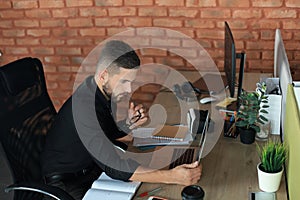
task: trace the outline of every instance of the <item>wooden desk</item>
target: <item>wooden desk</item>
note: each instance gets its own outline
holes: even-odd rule
[[[240,142],[239,137],[235,139],[230,138],[226,138],[221,134],[216,144],[206,157],[202,159],[203,173],[198,184],[205,190],[205,200],[248,200],[248,193],[254,191],[259,191],[256,166],[259,162],[258,155],[256,149],[256,144],[246,145]],[[181,192],[184,186],[178,185],[155,184],[143,183],[137,192],[137,194],[147,191],[149,191],[161,185],[164,189],[157,193],[156,195],[168,198],[174,200],[181,199]],[[277,194],[277,200],[287,200],[285,177],[283,175],[278,193]],[[172,104],[167,94],[163,94],[156,100],[168,102],[168,106],[173,110],[168,115],[172,113],[177,113],[174,110],[176,106]],[[248,89],[246,83],[250,82],[252,86],[257,78],[257,73],[255,77],[252,73],[251,75],[245,76],[244,84],[244,88]],[[170,123],[179,119],[175,117],[168,120]],[[219,131],[219,127],[215,127],[215,131]],[[208,106],[212,108],[214,106]],[[139,199],[135,197],[134,199]]]
[[[218,142],[210,153],[206,157],[202,159],[203,171],[201,178],[198,184],[205,190],[205,199],[210,200],[248,200],[248,193],[254,191],[259,191],[256,166],[259,161],[255,144],[247,145],[240,143],[239,138],[233,139],[221,136]],[[156,195],[168,198],[174,200],[181,199],[181,192],[184,186],[176,185],[157,184],[143,183],[137,193],[138,194],[145,191],[148,191],[161,185],[164,189],[157,193]],[[280,187],[277,193],[277,200],[286,200],[287,198],[285,185],[285,178],[283,175]]]

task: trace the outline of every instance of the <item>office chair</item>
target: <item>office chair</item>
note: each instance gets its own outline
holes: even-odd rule
[[[74,200],[68,193],[58,188],[44,184],[41,172],[40,161],[39,157],[44,144],[46,134],[51,125],[56,114],[56,111],[47,92],[42,63],[38,59],[29,57],[15,61],[4,66],[0,67],[0,141],[3,147],[13,179],[14,184],[9,186],[4,190],[7,192],[14,191],[14,200],[41,200],[45,194],[57,200]]]

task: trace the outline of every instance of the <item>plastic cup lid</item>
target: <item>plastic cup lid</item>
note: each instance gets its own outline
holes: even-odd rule
[[[193,200],[191,199],[196,199],[203,198],[205,193],[204,192],[202,188],[200,186],[196,185],[189,185],[191,186],[187,186],[183,189],[181,194],[183,198],[184,197],[187,198]]]

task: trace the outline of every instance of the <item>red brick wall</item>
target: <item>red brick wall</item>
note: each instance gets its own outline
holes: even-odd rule
[[[63,102],[72,92],[73,83],[75,74],[84,58],[98,43],[114,34],[122,31],[129,27],[162,27],[176,30],[188,35],[202,44],[212,57],[219,68],[223,69],[223,50],[224,20],[228,21],[234,36],[238,52],[244,48],[247,54],[246,71],[254,71],[271,72],[273,68],[273,51],[275,28],[281,29],[291,66],[294,72],[299,68],[300,58],[300,19],[300,0],[274,0],[270,1],[262,0],[0,0],[0,49],[3,53],[0,62],[0,66],[21,57],[30,56],[40,58],[45,68],[49,93],[58,109]],[[155,51],[149,51],[146,61],[155,62],[163,61],[179,69],[191,69],[184,61],[163,52]],[[165,56],[169,56],[166,62]]]

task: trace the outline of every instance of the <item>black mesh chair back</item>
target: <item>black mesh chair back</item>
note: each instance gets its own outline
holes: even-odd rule
[[[43,183],[40,164],[40,154],[43,147],[46,134],[51,125],[56,113],[56,111],[51,101],[47,92],[43,68],[42,64],[37,58],[24,58],[8,64],[0,68],[0,140],[7,158],[12,175],[14,183],[26,182]],[[14,200],[25,199],[41,199],[42,195],[38,193],[16,191],[14,195]]]

